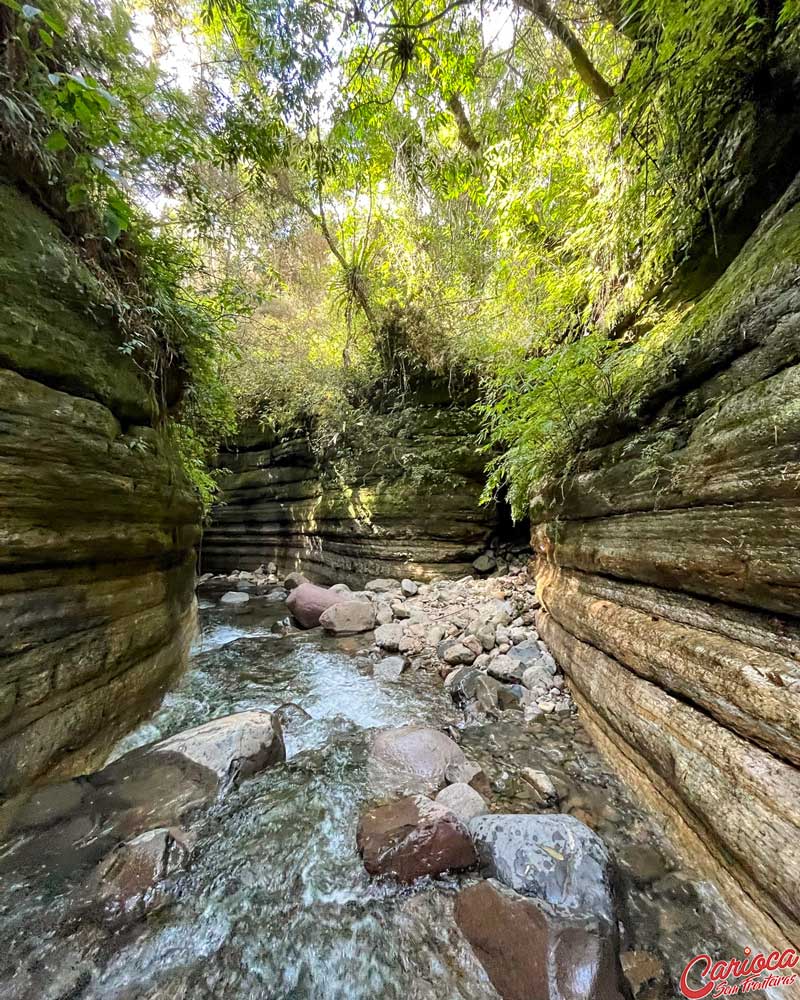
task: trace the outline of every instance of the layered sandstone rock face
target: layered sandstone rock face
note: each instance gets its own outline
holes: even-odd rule
[[[636,429],[581,455],[576,472],[543,502],[533,540],[538,555],[539,630],[564,669],[587,724],[619,770],[662,814],[699,868],[715,879],[752,928],[758,948],[800,945],[800,538],[800,191],[796,185],[767,217],[738,258],[699,307],[702,323],[696,341],[688,340],[686,360],[641,407]]]
[[[162,432],[156,430],[156,409],[145,381],[124,346],[112,317],[91,306],[96,282],[48,218],[12,188],[0,185],[3,240],[0,252],[0,795],[8,794],[56,767],[62,774],[96,765],[107,745],[148,710],[184,661],[194,621],[194,547],[198,538],[199,509]]]
[[[428,579],[434,576],[461,576],[472,571],[472,560],[483,552],[493,523],[493,513],[478,502],[484,484],[483,457],[476,452],[475,423],[467,410],[418,406],[393,417],[378,417],[359,439],[339,444],[331,460],[315,458],[303,431],[278,435],[252,427],[221,455],[220,465],[230,472],[221,479],[222,496],[203,541],[202,570],[222,573],[238,568],[253,569],[263,562],[274,561],[283,569],[300,569],[321,582],[382,577]]]

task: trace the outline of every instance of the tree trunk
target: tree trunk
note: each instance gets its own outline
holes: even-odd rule
[[[578,75],[601,102],[607,102],[614,97],[614,89],[595,67],[579,39],[566,22],[559,17],[546,0],[513,0],[517,5],[533,14],[564,46],[569,53]]]

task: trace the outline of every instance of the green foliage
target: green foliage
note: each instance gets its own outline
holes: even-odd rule
[[[211,499],[210,483],[204,464],[222,434],[235,425],[232,405],[220,373],[232,312],[230,284],[207,272],[200,244],[165,226],[160,230],[143,206],[151,196],[169,196],[201,210],[208,193],[193,177],[195,160],[210,157],[205,113],[194,98],[169,84],[155,63],[144,61],[135,44],[132,13],[116,0],[106,8],[86,0],[70,0],[50,9],[1,0],[0,19],[6,40],[0,65],[0,146],[7,156],[12,179],[31,187],[56,215],[99,280],[99,304],[112,310],[125,337],[124,348],[148,378],[156,405],[175,427],[189,474],[206,503]],[[176,409],[173,386],[177,373],[185,384]]]
[[[702,240],[724,238],[716,208],[747,167],[730,156],[726,141],[743,108],[757,116],[754,93],[775,48],[797,46],[798,4],[735,0],[576,0],[552,5],[559,28],[522,0],[359,0],[206,0],[174,10],[155,9],[157,31],[193,31],[201,69],[190,90],[180,90],[136,50],[133,16],[118,0],[103,13],[86,0],[41,10],[2,0],[13,31],[0,106],[4,145],[47,177],[59,179],[64,212],[108,273],[127,275],[112,297],[133,353],[158,387],[176,363],[190,373],[178,416],[187,429],[182,446],[202,490],[202,455],[232,427],[231,397],[240,415],[275,424],[311,423],[321,455],[376,410],[389,411],[442,385],[478,394],[490,472],[488,494],[509,488],[519,515],[546,479],[559,474],[603,414],[626,415],[650,381],[651,360],[677,335],[680,296],[663,294]],[[148,199],[162,202],[158,237],[141,207]]]

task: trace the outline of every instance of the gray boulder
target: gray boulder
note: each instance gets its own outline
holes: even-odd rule
[[[532,691],[541,691],[542,695],[552,687],[552,677],[547,667],[542,663],[537,663],[524,669],[522,676],[522,682],[525,687]]]
[[[419,589],[417,584],[411,580],[406,578],[401,581],[401,591],[405,597],[412,597],[416,595]]]
[[[472,564],[474,569],[480,574],[487,574],[496,568],[497,564],[495,557],[491,553],[487,552],[476,558]]]
[[[390,623],[379,626],[375,631],[375,642],[378,647],[393,652],[397,652],[404,632],[404,628],[402,624],[396,623]]]
[[[450,768],[466,768],[468,763],[464,753],[453,740],[437,730],[421,726],[410,725],[381,731],[375,735],[369,754],[368,768],[372,784],[382,791],[433,794],[446,784]]]
[[[493,659],[489,664],[486,671],[493,677],[501,681],[508,683],[517,683],[521,681],[524,673],[525,667],[523,662],[506,654],[500,654]]]
[[[349,600],[329,606],[320,616],[319,624],[327,631],[337,635],[352,635],[372,630],[376,623],[376,616],[375,609],[372,603],[368,601]]]
[[[463,642],[456,640],[447,640],[440,643],[437,648],[437,652],[440,658],[450,665],[455,665],[472,664],[478,654]]]
[[[390,656],[382,659],[375,665],[373,675],[378,679],[390,682],[395,682],[399,681],[405,668],[405,659],[401,656]]]
[[[220,599],[220,603],[230,605],[242,605],[248,603],[250,600],[250,596],[248,593],[240,591],[229,591],[224,593]]]
[[[166,759],[181,757],[215,774],[220,788],[224,788],[256,773],[271,765],[285,760],[285,749],[279,724],[269,711],[250,710],[222,717],[183,732],[145,748],[143,752],[151,757],[162,756]]]
[[[473,818],[488,813],[488,806],[482,795],[470,785],[464,782],[457,782],[442,789],[435,797],[435,801],[454,813],[462,822],[467,823]]]
[[[542,651],[536,641],[532,639],[527,639],[512,647],[508,653],[509,657],[516,659],[522,662],[525,666],[529,666],[537,662],[541,662],[543,659]],[[550,671],[551,675],[555,671]]]
[[[379,578],[369,581],[365,585],[365,589],[375,593],[386,593],[401,590],[401,585],[399,580],[392,578]]]
[[[535,897],[546,912],[575,918],[590,914],[610,925],[614,923],[614,910],[611,892],[612,864],[608,851],[600,838],[587,826],[571,815],[560,815],[503,814],[475,818],[469,825],[484,871],[521,895]]]
[[[283,586],[288,592],[298,587],[302,584],[310,582],[302,573],[296,572],[291,572],[285,577]]]

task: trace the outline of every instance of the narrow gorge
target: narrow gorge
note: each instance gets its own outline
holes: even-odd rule
[[[774,1000],[800,1000],[800,3],[795,0],[391,0],[196,0],[174,8],[129,0],[46,0],[42,7],[0,1],[0,933],[0,997],[16,1000],[696,1000],[757,992]]]

